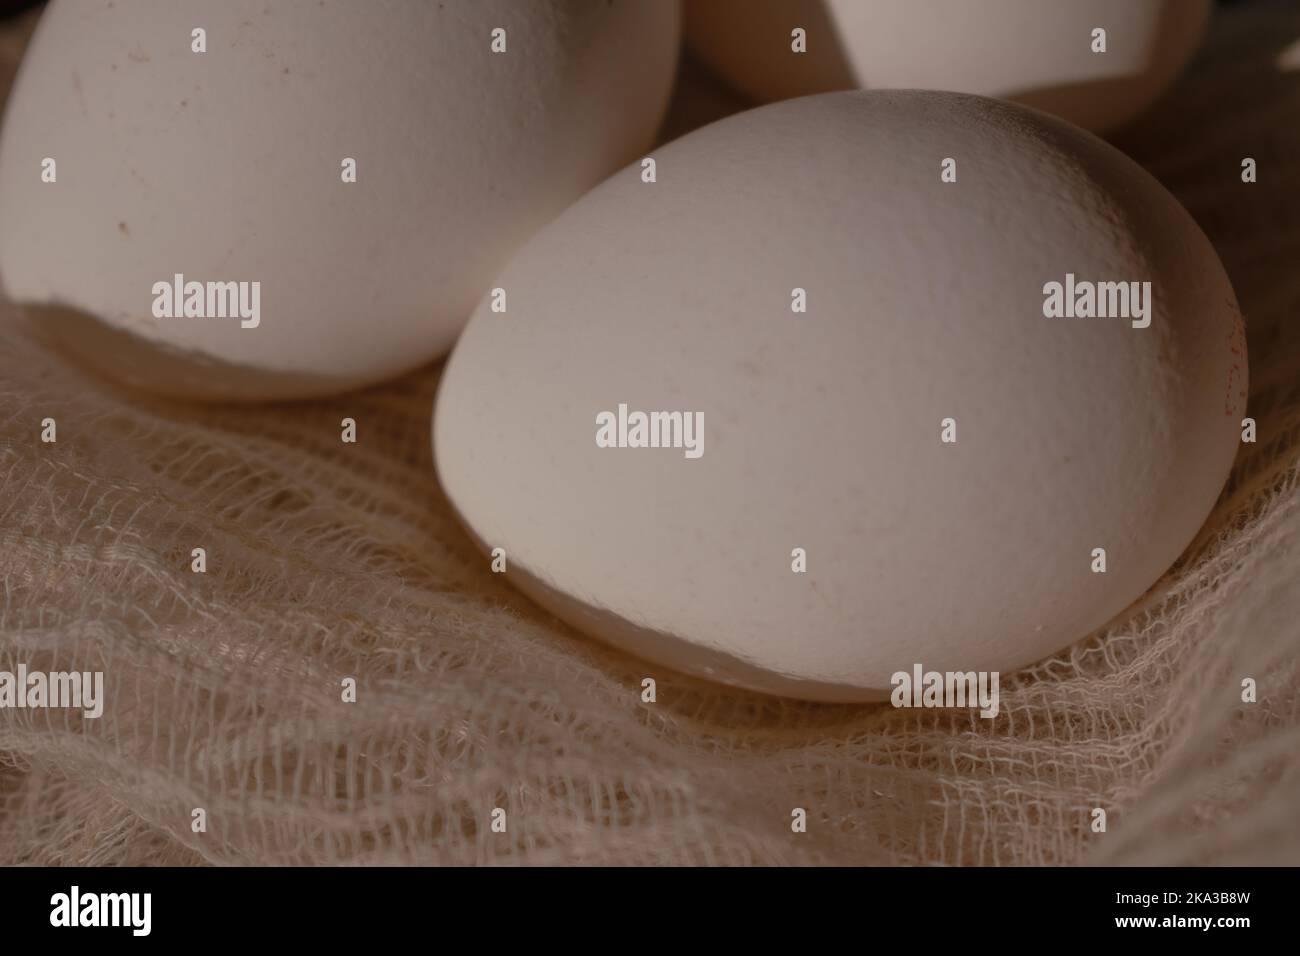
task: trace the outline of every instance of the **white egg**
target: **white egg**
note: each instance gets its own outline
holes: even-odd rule
[[[848,88],[913,88],[947,90],[1013,98],[1097,131],[1111,130],[1138,115],[1171,84],[1198,46],[1210,14],[1211,0],[808,0],[686,0],[686,32],[691,47],[713,68],[751,97],[767,101]]]
[[[448,362],[435,410],[435,456],[444,490],[484,550],[495,550],[508,580],[581,629],[657,663],[759,690],[825,700],[876,699],[916,664],[942,671],[1006,671],[1042,658],[1095,630],[1140,596],[1186,548],[1219,494],[1236,452],[1246,386],[1243,328],[1232,288],[1212,248],[1185,210],[1147,173],[1103,141],[1070,125],[1007,102],[945,92],[848,92],[788,101],[732,116],[654,151],[654,179],[637,163],[596,188],[525,245],[496,282],[509,295],[506,313],[480,305]]]
[[[388,0],[384,2],[325,0],[136,0],[54,0],[43,15],[8,106],[0,152],[0,270],[6,290],[90,360],[143,386],[192,397],[267,398],[330,392],[398,374],[446,351],[511,250],[568,204],[650,144],[666,105],[679,39],[678,6],[661,0]]]

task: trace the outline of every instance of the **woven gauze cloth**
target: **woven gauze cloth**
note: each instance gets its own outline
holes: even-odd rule
[[[106,707],[98,721],[64,709],[0,709],[0,864],[562,864],[1060,864],[1300,863],[1300,45],[1300,6],[1267,2],[1221,10],[1208,45],[1174,93],[1118,144],[1151,170],[1187,205],[1224,258],[1248,321],[1255,443],[1242,445],[1228,485],[1194,544],[1146,596],[1106,628],[1025,671],[1003,675],[1001,714],[813,704],[724,689],[640,662],[574,632],[517,594],[461,530],[436,482],[428,431],[440,365],[388,385],[326,401],[266,406],[187,406],[122,390],[67,361],[7,305],[0,320],[0,669],[104,671]],[[2,50],[11,77],[30,19],[9,28]],[[357,444],[339,441],[343,417],[357,420]],[[1241,182],[1242,158],[1258,161],[1258,183]],[[641,679],[657,678],[657,702],[642,703]],[[208,552],[207,573],[191,573],[194,547]],[[807,810],[807,833],[791,832],[792,809]],[[40,441],[44,418],[57,420],[57,443]],[[507,832],[491,832],[493,808],[507,810]],[[1258,702],[1242,702],[1242,679],[1257,681]],[[342,702],[341,681],[356,678],[357,702]],[[1093,832],[1094,808],[1106,810],[1106,832]],[[206,811],[206,833],[192,830],[195,809]]]

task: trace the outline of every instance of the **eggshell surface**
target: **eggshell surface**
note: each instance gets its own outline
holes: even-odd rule
[[[1017,105],[957,93],[845,92],[789,101],[734,115],[655,151],[655,182],[635,163],[598,187],[527,243],[496,282],[509,296],[505,313],[480,305],[448,362],[435,408],[435,458],[444,490],[482,548],[502,550],[508,580],[580,629],[658,664],[761,691],[824,700],[879,700],[899,670],[1007,670],[1031,663],[1090,633],[1138,598],[1185,549],[1212,506],[1234,458],[1245,399],[1244,339],[1238,305],[1217,256],[1187,213],[1151,176],[1097,137]],[[1148,327],[1124,317],[1047,317],[1045,289],[1072,274],[1082,281],[1151,282]],[[599,423],[620,409],[702,415],[698,456],[663,439],[654,447],[601,447]],[[956,183],[942,179],[941,158],[956,158]]]
[[[27,304],[89,359],[138,384],[193,397],[274,398],[330,392],[398,374],[446,351],[512,250],[574,199],[650,145],[668,98],[679,40],[679,7],[659,0],[475,0],[356,2],[333,0],[136,0],[53,0],[37,30],[7,108],[0,155],[0,271],[8,295]],[[222,317],[157,317],[153,288],[178,274],[188,282],[260,282],[260,317],[255,327]],[[42,179],[46,159],[56,162],[56,181]]]
[[[849,88],[916,88],[957,91],[1012,98],[1098,132],[1113,129],[1136,117],[1172,83],[1201,42],[1212,8],[1208,0],[828,0],[686,0],[686,32],[690,45],[714,70],[760,102]],[[804,31],[804,52],[794,52],[796,28]]]

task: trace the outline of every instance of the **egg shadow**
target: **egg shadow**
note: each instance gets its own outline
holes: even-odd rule
[[[19,313],[27,320],[34,335],[92,377],[105,379],[158,397],[183,402],[215,402],[241,404],[294,400],[329,396],[361,387],[364,383],[344,378],[267,370],[225,362],[199,352],[178,349],[100,320],[88,311],[66,305],[16,303]]]

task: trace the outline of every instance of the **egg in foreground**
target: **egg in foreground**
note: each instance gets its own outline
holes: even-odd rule
[[[1190,543],[1222,488],[1235,454],[1247,387],[1242,322],[1230,284],[1211,246],[1184,209],[1141,168],[1092,134],[1018,105],[958,93],[844,92],[783,102],[730,117],[656,150],[653,178],[637,163],[599,186],[526,244],[495,283],[509,295],[506,311],[480,305],[447,365],[434,412],[435,460],[445,492],[481,546],[504,564],[507,579],[578,628],[658,664],[760,691],[828,701],[879,700],[899,671],[1009,671],[1045,657],[1103,625],[1147,590]]]

